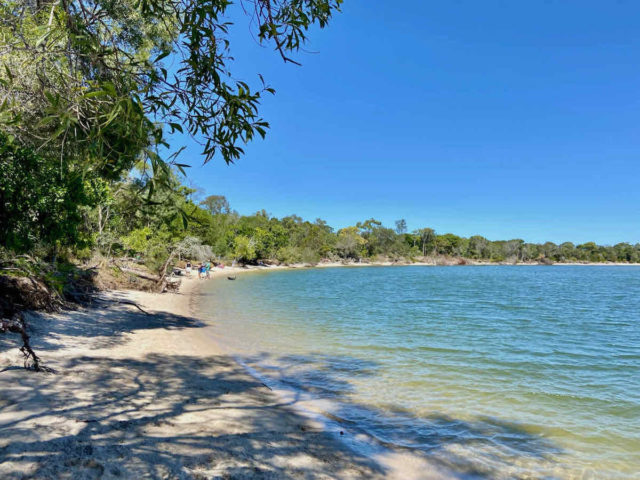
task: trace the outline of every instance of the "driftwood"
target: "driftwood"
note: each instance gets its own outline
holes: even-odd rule
[[[151,274],[137,270],[126,267],[116,265],[121,271],[132,274],[140,278],[151,281],[157,283],[160,281],[160,277],[156,275]]]
[[[156,275],[136,269],[121,265],[115,262],[111,263],[118,269],[123,272],[154,283],[157,291],[162,292],[169,291],[178,292],[181,280],[173,277],[173,270],[169,273],[167,270],[177,251],[173,251],[159,270],[159,275]]]
[[[163,285],[161,285],[162,291],[161,289],[162,292],[169,291],[174,292],[178,292],[182,281],[183,280],[172,277],[166,277]]]

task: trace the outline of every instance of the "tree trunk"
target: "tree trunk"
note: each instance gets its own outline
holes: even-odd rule
[[[159,272],[159,279],[157,282],[158,287],[161,292],[164,290],[166,280],[167,273],[167,269],[170,263],[176,255],[176,250],[173,250],[161,268]]]

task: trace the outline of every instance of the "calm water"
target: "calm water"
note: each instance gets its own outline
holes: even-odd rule
[[[341,422],[349,432],[366,432],[385,444],[414,449],[459,472],[494,478],[640,478],[640,267],[491,267],[384,267],[323,269],[246,274],[232,282],[221,279],[207,283],[202,309],[217,321],[217,332],[238,356],[274,383],[323,400],[324,413]]]

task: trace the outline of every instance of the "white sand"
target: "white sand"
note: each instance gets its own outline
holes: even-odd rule
[[[443,478],[426,460],[405,453],[357,453],[348,448],[348,442],[323,429],[323,424],[301,416],[294,408],[244,371],[236,362],[219,352],[206,331],[211,327],[192,316],[202,280],[185,280],[179,294],[153,294],[138,292],[111,292],[103,296],[111,301],[110,305],[53,315],[38,315],[31,318],[33,346],[48,366],[56,369],[56,374],[40,374],[23,370],[16,336],[0,335],[0,478],[89,479],[156,478],[179,479],[250,478],[296,479],[301,478]],[[115,303],[119,298],[136,301],[153,315],[146,315],[132,306]],[[215,275],[237,274],[238,269],[224,269]]]

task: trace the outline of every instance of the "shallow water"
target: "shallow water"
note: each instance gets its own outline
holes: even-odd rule
[[[352,431],[369,433],[382,443],[424,452],[440,464],[471,476],[498,478],[640,478],[640,267],[419,267],[411,266],[296,270],[240,275],[234,283],[221,279],[207,282],[201,306],[204,314],[216,320],[216,332],[236,355],[274,384],[323,400],[323,412]]]

